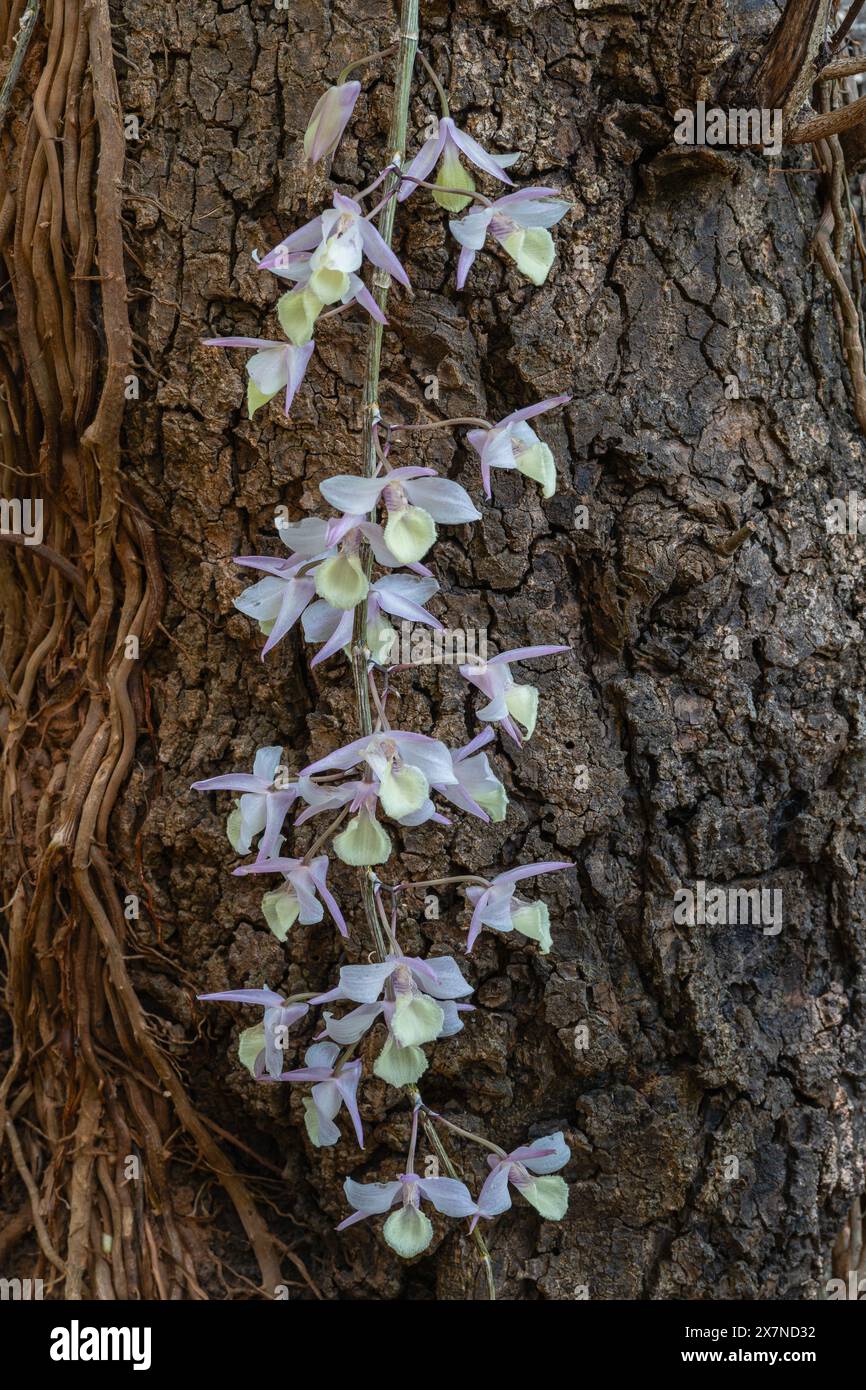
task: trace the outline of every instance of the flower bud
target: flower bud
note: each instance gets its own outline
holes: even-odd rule
[[[316,104],[306,130],[303,143],[305,156],[309,164],[313,165],[325,158],[334,154],[351,116],[362,85],[356,81],[350,81],[328,89]]]

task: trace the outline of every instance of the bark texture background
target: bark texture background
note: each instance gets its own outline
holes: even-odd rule
[[[380,405],[386,419],[502,414],[567,389],[574,401],[540,425],[558,460],[559,492],[548,502],[516,475],[499,475],[482,523],[443,534],[433,560],[444,594],[430,606],[447,625],[486,628],[495,648],[568,640],[574,656],[534,664],[542,697],[538,733],[522,752],[502,747],[493,760],[513,796],[506,826],[415,830],[402,835],[401,876],[499,870],[521,859],[573,858],[578,871],[547,880],[554,952],[483,934],[467,966],[479,1006],[460,1035],[433,1048],[425,1098],[506,1146],[561,1127],[573,1146],[570,1213],[556,1226],[517,1206],[489,1230],[502,1298],[818,1298],[840,1220],[864,1186],[864,704],[862,539],[825,534],[825,502],[862,487],[863,442],[852,415],[832,299],[810,245],[823,206],[816,178],[786,176],[760,155],[742,150],[688,153],[671,145],[671,112],[746,79],[779,14],[774,4],[673,0],[467,0],[422,2],[421,45],[449,90],[454,118],[493,151],[524,150],[519,181],[560,185],[575,209],[556,231],[557,261],[545,287],[530,287],[502,256],[483,252],[459,294],[446,218],[422,190],[398,214],[397,244],[415,293],[391,292]],[[469,1243],[440,1222],[432,1252],[408,1267],[389,1252],[372,1224],[338,1237],[342,1177],[392,1177],[405,1149],[409,1118],[402,1097],[372,1078],[362,1088],[369,1143],[360,1163],[353,1139],[316,1153],[303,1133],[299,1095],[253,1084],[236,1060],[237,1031],[255,1020],[237,1007],[195,1005],[194,992],[231,987],[328,988],[343,956],[331,929],[294,927],[285,949],[267,931],[258,907],[263,884],[234,878],[223,826],[229,800],[188,792],[192,780],[250,766],[256,746],[283,742],[295,770],[355,735],[350,681],[341,659],[310,672],[299,635],[260,662],[261,638],[230,603],[243,584],[231,556],[278,549],[272,514],[283,503],[294,520],[320,509],[317,485],[329,472],[358,470],[363,315],[327,323],[289,423],[272,407],[247,421],[241,356],[201,348],[205,335],[271,336],[278,286],[251,263],[330,197],[324,179],[303,174],[300,141],[313,101],[347,61],[395,39],[390,0],[268,4],[115,0],[111,15],[122,111],[138,118],[139,138],[127,140],[123,187],[129,309],[142,392],[125,406],[123,483],[152,523],[167,590],[161,625],[137,675],[143,726],[107,832],[118,889],[142,897],[128,969],[152,1030],[183,1075],[197,1110],[252,1149],[227,1147],[263,1202],[262,1213],[325,1298],[450,1299],[484,1296]],[[233,1210],[168,1119],[173,1206],[202,1291],[215,1299],[259,1276]],[[674,926],[673,893],[693,881],[782,890],[784,928]],[[446,666],[402,679],[403,723],[460,746],[476,729],[466,685]],[[392,91],[388,65],[365,86],[331,175],[346,191],[364,186],[381,166]],[[480,495],[475,458],[444,433],[397,447],[398,462],[430,463]],[[464,936],[460,899],[442,892],[440,921],[405,921],[406,946],[459,954]],[[340,870],[334,890],[354,922],[346,959],[367,958],[354,873]],[[419,70],[410,115],[410,148],[417,148],[436,96]],[[20,301],[3,318],[7,356],[22,383]],[[3,143],[17,157],[37,51]],[[289,1257],[282,1260],[292,1297],[314,1296]],[[454,1150],[475,1185],[483,1165],[468,1145]],[[73,662],[79,614],[59,648]],[[18,1175],[9,1185],[11,1213],[26,1197]],[[52,775],[31,739],[38,785]]]

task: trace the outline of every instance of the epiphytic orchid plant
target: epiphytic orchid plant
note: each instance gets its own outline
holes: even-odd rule
[[[489,878],[463,874],[411,882],[388,870],[400,827],[450,823],[455,810],[490,824],[506,820],[508,797],[485,752],[500,730],[519,748],[534,733],[539,701],[537,688],[515,678],[510,667],[570,650],[562,644],[518,648],[460,665],[459,672],[486,700],[476,711],[483,728],[461,748],[391,722],[390,699],[403,666],[390,662],[395,634],[388,616],[442,628],[425,606],[440,588],[424,563],[441,526],[470,526],[483,516],[464,488],[427,467],[391,465],[393,443],[412,430],[470,427],[466,442],[481,460],[480,489],[490,498],[492,469],[518,470],[549,498],[557,485],[552,451],[526,422],[569,401],[565,394],[515,409],[498,422],[464,418],[415,424],[383,420],[378,408],[380,351],[389,283],[410,284],[391,246],[396,207],[424,188],[451,214],[474,208],[449,226],[461,249],[455,277],[459,290],[490,237],[533,285],[543,284],[555,258],[550,230],[569,209],[553,187],[526,187],[492,199],[479,192],[464,160],[489,179],[515,186],[506,171],[520,156],[490,153],[454,122],[442,84],[417,47],[418,0],[403,0],[399,44],[348,66],[316,104],[303,142],[308,164],[331,160],[359,99],[361,82],[346,80],[353,69],[397,52],[397,77],[389,143],[392,160],[365,189],[334,193],[331,205],[255,263],[290,285],[275,307],[284,339],[212,338],[207,345],[255,349],[247,363],[249,416],[279,394],[288,413],[314,351],[314,334],[331,316],[359,306],[370,318],[363,406],[363,472],[333,475],[319,489],[334,514],[279,525],[285,555],[239,557],[238,563],[263,575],[234,601],[265,634],[263,659],[298,622],[308,642],[319,646],[313,666],[344,652],[355,684],[360,735],[290,776],[277,745],[258,750],[252,772],[231,772],[194,784],[198,790],[235,792],[227,835],[238,855],[257,854],[234,872],[275,877],[262,902],[263,919],[280,942],[287,942],[294,924],[332,923],[344,938],[350,929],[326,881],[332,857],[360,869],[365,921],[375,951],[366,964],[343,964],[333,989],[282,996],[266,986],[224,990],[198,997],[264,1007],[264,1019],[241,1033],[239,1056],[255,1080],[312,1087],[303,1104],[307,1134],[313,1147],[333,1146],[352,1131],[363,1148],[364,1048],[377,1078],[408,1093],[413,1121],[405,1171],[383,1182],[344,1181],[350,1213],[338,1229],[385,1212],[384,1239],[404,1259],[421,1255],[435,1233],[422,1201],[446,1218],[465,1219],[483,1262],[491,1298],[495,1298],[492,1264],[479,1223],[506,1211],[515,1193],[552,1221],[565,1215],[569,1189],[556,1173],[571,1157],[561,1132],[519,1143],[509,1152],[429,1108],[417,1086],[428,1067],[427,1048],[471,1025],[473,987],[452,956],[407,956],[399,942],[399,912],[418,891],[462,882],[467,904],[467,955],[482,931],[518,935],[545,955],[552,947],[549,911],[540,896],[518,892],[528,880],[572,867],[561,859],[511,866]],[[416,56],[434,82],[441,108],[436,132],[405,166],[407,112]],[[490,1173],[474,1198],[443,1145],[443,1130],[488,1149]],[[289,1029],[318,1016],[318,1032],[308,1037],[303,1066],[283,1069]],[[415,1173],[419,1122],[433,1154],[435,1175]],[[326,823],[305,849],[284,843],[314,816]],[[372,288],[364,282],[365,262],[373,267]],[[344,1107],[351,1125],[334,1123]],[[375,1054],[363,1041],[378,1034]]]

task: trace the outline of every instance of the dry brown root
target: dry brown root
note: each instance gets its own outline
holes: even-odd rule
[[[16,1212],[0,1231],[0,1253],[32,1235],[38,1254],[33,1277],[44,1279],[52,1297],[206,1298],[195,1272],[193,1230],[172,1205],[171,1139],[180,1120],[204,1172],[219,1181],[233,1204],[258,1263],[262,1293],[272,1296],[281,1279],[278,1249],[246,1185],[189,1099],[182,1077],[150,1028],[128,972],[129,931],[109,849],[112,812],[133,760],[145,703],[141,661],[159,628],[165,592],[153,532],[140,506],[125,492],[120,469],[124,384],[133,357],[120,214],[124,148],[107,0],[47,0],[20,69],[0,142],[0,249],[14,298],[15,324],[0,331],[0,495],[44,500],[45,536],[37,547],[10,537],[0,548],[0,717],[3,733],[0,811],[6,966],[3,1003],[12,1026],[12,1046],[0,1087],[0,1128],[4,1189],[15,1193]],[[22,13],[22,0],[0,6],[0,37],[9,53]]]

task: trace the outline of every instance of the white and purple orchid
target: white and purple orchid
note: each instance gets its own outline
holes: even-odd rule
[[[346,771],[364,762],[375,776],[378,788],[377,795],[385,814],[403,824],[418,825],[431,818],[432,804],[429,797],[430,787],[434,785],[446,786],[458,783],[446,744],[429,736],[407,731],[384,730],[356,740],[311,764],[301,775],[307,777],[330,771]]]
[[[351,1001],[360,1005],[339,1020],[326,1010],[324,1017],[328,1036],[343,1045],[358,1042],[381,1015],[389,1032],[373,1067],[374,1075],[396,1087],[414,1084],[429,1065],[421,1045],[454,1035],[462,1030],[461,1012],[472,1011],[473,1006],[457,1002],[473,991],[451,956],[424,960],[394,952],[380,964],[342,967],[338,987],[317,999],[316,1003]]]
[[[366,478],[350,475],[337,475],[320,484],[320,491],[325,499],[336,510],[349,515],[371,514],[381,501],[387,509],[388,519],[383,535],[385,544],[401,564],[410,564],[421,560],[436,538],[436,523],[458,525],[476,521],[481,517],[464,488],[455,482],[439,477],[433,469],[414,466],[394,469],[377,478]]]
[[[372,660],[381,665],[387,664],[397,641],[396,631],[381,614],[386,614],[441,630],[443,625],[422,606],[440,589],[434,578],[418,578],[398,573],[383,576],[370,585],[367,602],[366,641]],[[324,600],[318,600],[307,608],[302,617],[303,634],[308,643],[325,643],[310,663],[314,667],[341,649],[347,648],[352,638],[354,615],[352,610],[337,611]]]
[[[309,606],[316,604],[317,596],[337,615],[335,628],[344,614],[351,616],[353,609],[369,595],[370,584],[360,560],[362,542],[368,542],[378,563],[386,569],[400,564],[385,545],[381,527],[360,517],[338,517],[329,522],[312,517],[296,523],[277,522],[283,543],[296,549],[289,557],[253,556],[236,556],[235,564],[261,571],[266,577],[248,587],[234,601],[234,606],[257,622],[267,639],[261,654],[262,660],[291,629]]]
[[[381,1014],[398,1044],[403,1047],[418,1046],[460,1030],[459,1018],[445,1016],[444,1002],[462,999],[472,993],[472,986],[466,981],[453,957],[418,958],[395,952],[379,963],[342,966],[336,989],[316,997],[315,1004],[348,1001],[361,1005],[339,1020],[325,1014],[328,1036],[344,1045],[358,1042]],[[388,997],[381,999],[384,990]]]
[[[262,897],[264,921],[282,944],[295,924],[313,925],[330,915],[344,938],[349,928],[327,885],[329,854],[366,870],[364,906],[377,950],[367,963],[343,965],[336,988],[284,997],[268,988],[228,990],[197,996],[261,1007],[262,1021],[239,1035],[239,1058],[256,1080],[311,1085],[302,1102],[307,1135],[317,1149],[342,1140],[337,1118],[345,1107],[361,1149],[365,1144],[357,1094],[363,1067],[353,1052],[374,1024],[383,1023],[384,1041],[371,1070],[393,1087],[414,1087],[429,1064],[423,1047],[460,1032],[472,989],[453,957],[405,956],[397,939],[401,893],[462,880],[471,914],[466,947],[470,952],[483,928],[523,934],[546,953],[552,945],[547,905],[516,893],[523,880],[573,867],[558,860],[520,866],[491,878],[461,875],[386,886],[372,870],[389,859],[393,844],[378,815],[408,827],[452,823],[433,804],[434,793],[484,822],[503,822],[509,800],[484,751],[498,723],[518,746],[535,732],[539,691],[514,679],[511,664],[570,650],[564,644],[526,647],[464,662],[459,673],[484,694],[482,732],[456,751],[424,734],[390,728],[394,680],[412,658],[393,656],[396,634],[389,617],[442,629],[425,606],[440,587],[421,562],[437,537],[437,526],[473,524],[481,515],[465,488],[425,466],[390,467],[391,430],[482,424],[468,432],[468,444],[480,455],[482,487],[489,499],[493,469],[516,470],[540,483],[544,498],[556,491],[556,466],[552,453],[527,422],[571,399],[563,394],[513,412],[495,424],[457,419],[419,426],[386,425],[376,402],[379,377],[377,327],[365,390],[365,476],[338,474],[320,483],[320,494],[339,516],[277,522],[286,557],[243,555],[236,562],[262,576],[235,599],[236,608],[256,621],[266,637],[263,658],[300,622],[306,641],[321,644],[312,666],[345,649],[357,670],[359,728],[370,731],[290,776],[281,767],[282,747],[259,748],[251,772],[213,777],[193,784],[196,790],[234,792],[238,799],[226,826],[233,849],[245,856],[257,840],[257,859],[234,869],[237,875],[279,874],[283,882]],[[550,230],[570,208],[554,188],[534,186],[491,200],[474,194],[475,182],[463,160],[504,185],[516,155],[492,155],[452,121],[444,88],[424,59],[440,97],[444,116],[405,170],[397,153],[357,200],[335,191],[332,206],[291,234],[255,263],[285,283],[276,311],[286,341],[239,337],[209,338],[208,346],[249,348],[247,402],[250,415],[282,392],[287,416],[313,354],[316,323],[357,302],[381,327],[388,277],[407,287],[410,280],[390,245],[392,204],[382,222],[387,240],[373,222],[395,193],[401,203],[436,171],[433,198],[453,215],[480,204],[449,224],[461,248],[456,285],[462,290],[476,255],[490,234],[535,286],[545,283],[555,255]],[[489,1219],[510,1207],[513,1187],[545,1217],[559,1220],[567,1210],[567,1188],[557,1173],[570,1156],[560,1132],[507,1152],[480,1139],[496,1152],[477,1202],[457,1178],[419,1177],[415,1171],[421,1098],[416,1089],[406,1170],[390,1183],[344,1182],[352,1213],[337,1229],[386,1212],[384,1239],[404,1259],[427,1250],[434,1232],[422,1200],[449,1217]],[[333,156],[358,100],[360,82],[339,80],[316,103],[302,142],[310,166]],[[326,812],[336,812],[303,859],[282,854],[289,809],[300,801],[295,827]],[[322,1022],[301,1066],[283,1071],[288,1030],[313,1006],[323,1006]],[[383,198],[368,215],[361,203],[387,179]],[[476,1137],[428,1109],[428,1116],[470,1141]],[[362,279],[365,258],[376,269],[373,294]],[[390,50],[349,63],[341,79],[362,64],[387,55]],[[354,636],[364,618],[364,643],[355,649]],[[399,62],[403,84],[412,74]],[[378,670],[389,666],[380,689]]]
[[[513,649],[494,656],[485,661],[477,660],[459,667],[461,675],[488,697],[488,703],[476,712],[481,721],[499,723],[508,735],[519,745],[532,736],[536,726],[539,695],[536,687],[515,682],[510,669],[511,664],[571,650],[568,645],[556,644]],[[523,726],[524,734],[519,733],[518,724]]]
[[[461,163],[461,154],[477,168],[494,178],[510,185],[514,182],[505,172],[505,166],[514,162],[519,156],[515,154],[492,155],[470,136],[458,128],[450,116],[443,116],[439,121],[436,135],[427,140],[406,169],[398,194],[399,201],[405,201],[418,185],[413,180],[427,181],[435,165],[439,165],[433,197],[439,205],[452,212],[458,212],[468,205],[475,188],[474,180]]]
[[[258,262],[260,268],[279,272],[291,269],[293,257],[300,253],[310,253],[309,275],[305,277],[305,287],[324,305],[338,302],[348,292],[348,276],[359,269],[364,257],[405,286],[409,286],[408,276],[394,253],[354,199],[335,191],[332,207],[287,237]]]
[[[535,285],[544,284],[554,259],[554,245],[549,229],[561,220],[571,208],[569,203],[553,197],[559,190],[546,187],[530,187],[502,197],[489,206],[475,209],[463,218],[449,223],[452,234],[461,246],[456,278],[457,288],[462,289],[477,252],[482,248],[489,232],[516,263],[519,270]]]
[[[466,898],[473,909],[467,940],[467,954],[472,948],[484,926],[502,933],[516,931],[537,942],[542,954],[548,954],[551,944],[548,908],[542,900],[530,902],[515,895],[515,884],[528,878],[574,867],[569,861],[544,861],[536,864],[525,865],[501,873],[488,882],[487,887],[472,885],[466,888]]]
[[[526,421],[570,401],[570,394],[562,394],[513,412],[488,429],[473,429],[468,432],[467,441],[480,456],[482,481],[486,497],[491,498],[491,470],[495,468],[508,470],[515,469],[541,484],[544,498],[552,496],[556,488],[556,467],[551,450],[538,437]]]
[[[248,379],[247,400],[249,417],[281,391],[285,391],[284,412],[289,415],[294,397],[302,381],[315,345],[310,341],[300,347],[290,342],[231,336],[202,340],[205,346],[232,348],[250,348],[256,350],[246,365]]]
[[[196,996],[200,1001],[223,1001],[263,1007],[264,1015],[261,1023],[242,1032],[239,1044],[239,1056],[242,1063],[256,1078],[265,1072],[277,1079],[281,1071],[288,1030],[310,1011],[307,1002],[284,1002],[282,996],[267,988],[221,991]]]
[[[362,1063],[359,1059],[339,1062],[341,1050],[337,1044],[325,1041],[313,1044],[306,1052],[303,1067],[281,1073],[272,1079],[279,1082],[300,1083],[313,1082],[311,1096],[304,1098],[304,1117],[308,1136],[315,1147],[325,1147],[338,1143],[342,1136],[334,1120],[344,1104],[351,1119],[360,1148],[364,1148],[363,1129],[357,1102],[357,1091],[362,1072]]]
[[[196,782],[191,789],[199,791],[215,791],[224,790],[240,792],[239,799],[227,822],[227,835],[232,846],[241,856],[248,853],[255,838],[262,834],[258,852],[260,858],[267,859],[278,853],[282,838],[281,831],[288,811],[300,793],[297,781],[287,785],[279,773],[283,751],[282,746],[268,746],[258,750],[255,756],[252,773],[226,774]]]
[[[311,166],[334,154],[351,117],[362,86],[359,81],[347,81],[328,88],[316,103],[304,134],[303,147],[307,163]]]
[[[309,556],[307,575],[314,580],[315,592],[334,609],[353,610],[369,593],[370,583],[361,560],[361,552],[364,541],[368,544],[377,563],[384,568],[398,568],[402,563],[387,546],[381,526],[363,516],[347,514],[328,521],[313,516],[296,523],[283,522],[278,525],[283,542],[299,554]],[[424,567],[413,564],[411,568],[426,576],[430,573]]]
[[[488,726],[461,749],[452,753],[452,768],[458,784],[434,784],[434,788],[459,808],[482,819],[498,823],[505,819],[508,799],[504,786],[492,771],[486,754],[477,751],[495,738],[494,730]]]
[[[431,1243],[433,1232],[432,1222],[419,1208],[423,1197],[441,1214],[456,1218],[477,1216],[477,1206],[465,1184],[452,1178],[422,1178],[415,1174],[414,1165],[417,1140],[418,1112],[417,1107],[413,1116],[413,1125],[406,1170],[396,1181],[380,1183],[358,1183],[347,1177],[344,1183],[346,1199],[355,1211],[335,1228],[342,1231],[373,1215],[383,1214],[399,1203],[399,1209],[391,1213],[383,1227],[383,1235],[388,1245],[400,1256],[408,1259],[422,1253]]]
[[[233,872],[238,876],[267,873],[282,873],[284,880],[284,887],[265,894],[262,903],[262,911],[268,925],[278,940],[285,941],[290,928],[297,920],[303,925],[315,924],[323,920],[325,906],[343,937],[348,936],[348,930],[341,910],[327,887],[326,879],[329,866],[328,855],[321,855],[308,862],[299,858],[277,857],[238,867]]]
[[[286,253],[284,260],[266,267],[277,277],[294,282],[295,288],[282,296],[277,303],[277,313],[282,328],[291,342],[299,345],[310,341],[319,315],[325,306],[316,294],[310,283],[315,272],[313,255],[307,252]],[[339,302],[344,307],[356,301],[378,322],[387,325],[387,320],[360,276],[349,270]],[[262,263],[254,251],[253,258],[261,269]]]
[[[564,1217],[568,1204],[568,1187],[562,1178],[551,1176],[568,1163],[571,1153],[559,1131],[520,1147],[500,1158],[490,1154],[486,1160],[492,1171],[483,1185],[477,1201],[477,1213],[472,1224],[473,1229],[479,1218],[489,1219],[509,1209],[512,1205],[509,1189],[510,1184],[546,1219],[559,1220]]]

